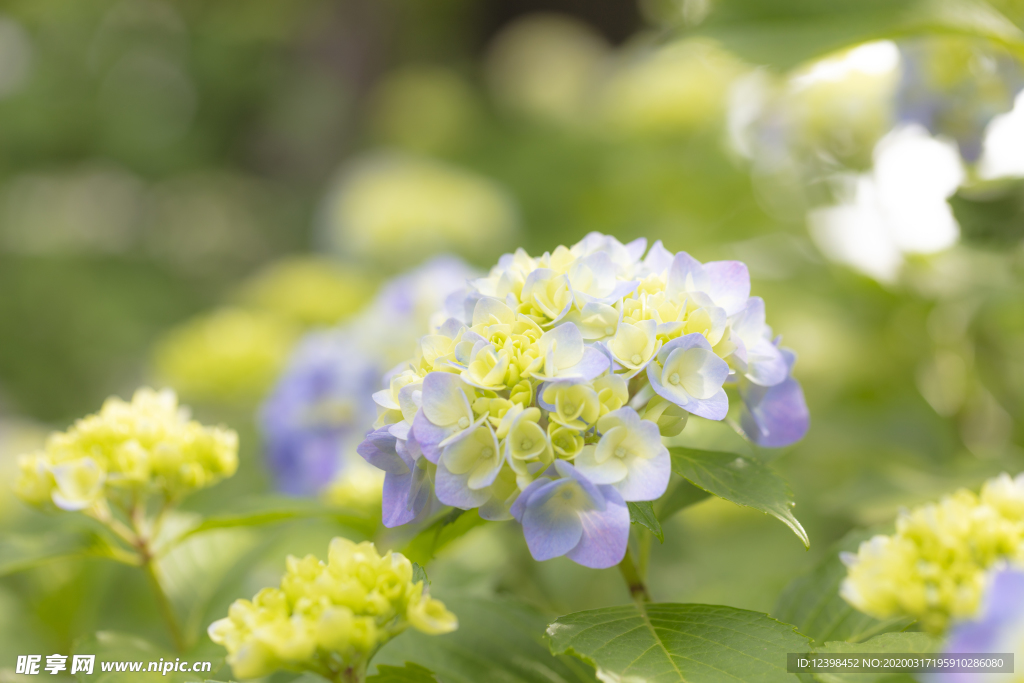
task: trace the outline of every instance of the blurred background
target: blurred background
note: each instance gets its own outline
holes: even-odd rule
[[[643,235],[701,260],[745,260],[774,330],[800,355],[795,373],[805,389],[813,424],[805,441],[782,452],[761,452],[790,482],[811,551],[777,521],[719,500],[706,501],[665,522],[666,542],[652,550],[651,588],[657,600],[718,603],[769,612],[786,583],[851,528],[889,522],[897,510],[1004,471],[1024,470],[1024,164],[1024,4],[846,0],[270,0],[9,0],[0,5],[0,480],[12,479],[17,456],[116,394],[126,398],[141,384],[174,387],[200,420],[230,424],[243,436],[240,475],[188,503],[200,513],[266,492],[330,495],[295,482],[274,465],[268,429],[257,417],[308,333],[353,321],[370,329],[365,307],[397,294],[384,283],[444,253],[464,259],[428,264],[415,290],[485,269],[517,245],[536,255],[600,230],[626,241]],[[106,628],[164,639],[143,583],[99,560],[68,559],[0,578],[0,680],[11,680],[15,653],[70,652],[74,640]],[[435,590],[514,594],[549,614],[627,601],[616,570],[597,572],[560,560],[535,564],[512,525],[489,525],[448,547],[430,567]],[[193,554],[210,586],[194,619],[199,628],[281,571],[283,552],[322,552],[331,534],[368,535],[329,521],[303,521],[254,538],[241,532]],[[379,331],[369,382],[408,353],[444,296],[427,291],[407,331]],[[0,492],[2,534],[41,534],[59,523]],[[735,432],[690,422],[682,441],[711,449],[737,446]]]

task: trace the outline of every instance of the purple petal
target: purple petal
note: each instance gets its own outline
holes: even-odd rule
[[[752,441],[760,446],[776,448],[790,445],[803,438],[809,427],[809,413],[801,386],[794,378],[790,377],[776,386],[766,387],[740,382],[740,388],[745,407],[741,417],[741,425],[744,431]]]
[[[436,465],[440,456],[441,449],[437,445],[448,436],[449,430],[435,425],[429,421],[421,409],[413,420],[412,433],[419,444],[425,458]]]
[[[686,405],[682,407],[692,414],[711,420],[719,421],[724,419],[728,412],[728,398],[724,389],[719,389],[715,395],[708,399],[696,399],[692,400]]]
[[[739,261],[717,261],[705,263],[704,268],[709,280],[709,293],[716,305],[725,309],[727,315],[732,315],[742,310],[746,303],[750,293],[750,281],[749,272],[746,265]]]
[[[623,559],[628,543],[630,528],[630,516],[627,506],[617,491],[612,486],[599,486],[599,491],[605,502],[605,510],[592,510],[581,512],[579,516],[582,528],[581,540],[566,556],[583,566],[597,569],[615,566]]]
[[[683,292],[700,291],[706,293],[709,288],[709,281],[703,265],[686,252],[678,252],[674,258],[669,270],[666,287],[666,291],[670,296]]]
[[[408,503],[414,483],[414,475],[412,471],[408,471],[404,474],[386,473],[383,487],[382,510],[382,522],[384,526],[390,528],[405,524],[415,519],[416,513]]]
[[[610,367],[610,362],[607,356],[600,350],[592,346],[588,346],[584,350],[583,358],[576,364],[564,370],[560,371],[559,377],[578,377],[587,380],[593,379],[604,373]]]
[[[402,474],[409,472],[409,465],[397,452],[397,439],[389,432],[388,427],[383,427],[368,434],[365,439],[357,448],[357,453],[371,465],[388,473]]]
[[[663,446],[658,455],[651,459],[636,458],[632,463],[626,478],[613,486],[626,501],[650,501],[655,500],[665,493],[671,474],[671,460],[668,450]]]
[[[541,487],[552,482],[547,478],[539,478],[530,484],[525,488],[511,507],[510,512],[516,520],[521,522],[528,502],[531,496]]]
[[[748,348],[744,346],[745,359],[748,365],[745,375],[753,382],[763,386],[773,386],[785,380],[789,372],[789,367],[783,354],[777,347],[766,339],[761,339],[752,347]]]
[[[541,561],[564,555],[575,547],[579,542],[583,532],[583,524],[578,510],[570,508],[558,501],[556,497],[564,487],[578,485],[575,481],[568,479],[559,479],[538,488],[531,496],[522,517],[523,531],[530,551],[535,560]]]
[[[491,497],[488,489],[478,490],[469,489],[468,482],[470,472],[460,475],[449,473],[442,460],[438,465],[435,477],[435,492],[439,500],[447,505],[466,510],[478,507],[486,502]]]

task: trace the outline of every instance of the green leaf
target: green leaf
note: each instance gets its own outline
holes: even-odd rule
[[[73,532],[57,532],[33,535],[19,535],[7,534],[0,538],[0,576],[31,569],[55,560],[80,557],[112,556],[112,546],[101,536],[93,532],[84,530]]]
[[[983,0],[771,0],[718,0],[698,32],[716,39],[743,58],[757,64],[789,69],[805,61],[863,42],[921,34],[946,34],[981,37],[1021,55],[1024,35],[1012,22]]]
[[[370,535],[377,526],[377,519],[364,512],[328,506],[318,501],[298,499],[283,499],[277,496],[269,496],[241,503],[232,507],[230,513],[209,516],[196,523],[170,543],[176,543],[196,534],[212,530],[242,527],[253,527],[315,517],[333,518],[340,523]]]
[[[645,604],[589,610],[560,617],[547,630],[552,652],[572,654],[595,666],[602,681],[643,681],[651,683],[716,683],[792,681],[794,677],[786,672],[787,652],[806,652],[810,641],[792,626],[779,622],[764,614],[722,606],[691,604]]]
[[[809,540],[805,530],[792,513],[792,496],[785,482],[772,470],[759,460],[740,454],[675,447],[670,449],[673,471],[707,492],[740,505],[750,507],[772,515],[790,527],[808,548]]]
[[[430,586],[430,581],[426,571],[420,564],[414,562],[412,563],[413,573],[413,577],[412,579],[413,583],[423,581],[425,586]]]
[[[366,683],[439,683],[430,670],[416,664],[407,662],[404,667],[385,665],[378,666],[378,673],[367,678]]]
[[[704,500],[710,496],[708,492],[695,486],[685,479],[681,479],[671,491],[659,501],[657,513],[660,519],[667,519],[683,509]]]
[[[850,533],[831,548],[820,562],[806,574],[795,579],[784,590],[772,614],[781,621],[794,624],[800,632],[810,637],[819,644],[828,641],[846,641],[857,643],[882,633],[901,630],[913,623],[913,619],[901,617],[883,620],[878,620],[855,609],[839,595],[839,588],[848,571],[840,558],[840,552],[855,552],[861,542],[874,535],[869,531],[857,530]]]
[[[518,600],[446,595],[437,595],[459,619],[459,628],[455,632],[439,636],[430,636],[411,630],[385,645],[374,659],[373,665],[402,666],[405,662],[414,661],[434,672],[438,680],[444,683],[481,683],[493,681],[504,683],[595,683],[593,669],[570,657],[556,657],[550,653],[543,639],[544,628],[549,620],[535,609]]]
[[[635,524],[639,524],[651,531],[659,540],[662,544],[664,541],[664,534],[660,523],[653,509],[653,503],[649,501],[641,502],[628,502],[627,504],[629,509],[631,522]]]
[[[962,238],[965,242],[993,248],[1003,248],[1013,246],[1024,240],[1024,179],[1004,180],[978,183],[961,188],[948,201],[961,228]]]
[[[459,509],[453,509],[436,520],[424,529],[411,540],[402,553],[412,561],[424,565],[434,558],[438,552],[450,543],[464,535],[474,528],[485,523],[476,510],[466,511]]]
[[[251,529],[236,528],[217,530],[189,537],[158,558],[155,567],[159,580],[178,615],[187,643],[193,643],[202,635],[209,622],[207,610],[220,587],[230,580],[237,580],[236,570],[248,568],[250,553],[268,542],[268,538]]]
[[[178,657],[191,661],[208,661],[212,663],[211,669],[214,673],[223,665],[223,658],[212,656],[206,653],[193,653],[194,656],[183,656],[163,649],[141,638],[132,635],[114,632],[103,631],[76,641],[73,650],[74,654],[96,655],[92,675],[81,673],[76,674],[82,683],[137,683],[140,679],[155,678],[172,683],[184,683],[204,679],[203,673],[179,672],[169,671],[166,676],[147,671],[150,662],[159,663],[160,659],[173,662]],[[104,662],[118,662],[141,663],[141,671],[101,671]],[[67,661],[69,672],[71,659]]]
[[[940,642],[923,633],[917,632],[883,633],[861,643],[829,642],[813,651],[817,654],[828,655],[871,653],[932,653],[938,651]],[[822,683],[871,683],[875,681],[893,681],[894,673],[878,673],[830,672],[828,673],[815,673],[814,678]],[[903,676],[902,680],[915,680],[907,676]]]

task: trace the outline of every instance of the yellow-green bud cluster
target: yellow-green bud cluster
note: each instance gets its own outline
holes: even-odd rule
[[[1004,474],[985,483],[980,495],[962,489],[936,503],[923,506],[901,514],[896,523],[896,534],[889,536],[878,535],[861,544],[857,554],[843,556],[849,570],[841,589],[842,596],[857,609],[880,619],[905,615],[917,618],[925,629],[933,633],[942,633],[951,621],[972,616],[977,611],[986,583],[987,570],[1003,562],[1024,563],[1024,474],[1013,479]]]
[[[51,502],[66,510],[83,510],[108,497],[126,493],[160,493],[171,501],[192,490],[209,486],[237,471],[238,438],[234,431],[218,427],[207,427],[188,419],[186,411],[180,409],[174,391],[143,388],[136,392],[130,403],[111,396],[98,413],[79,420],[67,431],[50,435],[43,450],[19,457],[20,475],[15,485],[16,493],[28,503],[41,505]]]
[[[301,559],[291,556],[287,557],[287,570],[278,588],[264,588],[251,600],[236,600],[230,608],[228,617],[214,622],[208,629],[211,639],[229,650],[227,660],[238,679],[258,678],[280,669],[315,672],[334,680],[342,672],[362,669],[379,647],[409,626],[432,635],[447,633],[457,629],[457,619],[442,603],[426,594],[423,581],[413,581],[413,566],[405,556],[391,552],[381,556],[371,542],[354,543],[339,536],[331,541],[326,564],[310,554]]]

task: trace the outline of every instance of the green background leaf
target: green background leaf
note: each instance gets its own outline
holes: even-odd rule
[[[651,683],[713,683],[739,680],[749,683],[794,680],[786,671],[786,653],[806,651],[809,641],[790,625],[779,622],[765,614],[723,606],[667,603],[663,604],[632,605],[579,612],[561,617],[547,628],[552,652],[574,654],[595,665],[602,680],[642,680]]]
[[[750,507],[774,516],[792,529],[805,545],[809,548],[809,539],[805,530],[792,513],[793,502],[792,495],[784,481],[764,463],[745,455],[715,451],[706,451],[680,447],[670,448],[673,471],[703,490],[739,505]]]
[[[938,641],[923,633],[916,632],[883,633],[862,643],[828,642],[822,647],[814,649],[815,653],[824,655],[835,654],[880,653],[929,653],[937,651]],[[907,674],[877,673],[830,672],[813,674],[815,679],[823,683],[871,683],[884,680],[888,683],[896,683],[900,681],[911,681],[916,680]]]
[[[439,683],[430,670],[414,663],[407,662],[404,667],[398,667],[387,665],[379,665],[377,674],[368,677],[366,683]]]
[[[459,619],[459,628],[455,632],[440,636],[430,636],[411,630],[385,645],[373,660],[373,665],[401,666],[410,660],[430,669],[442,683],[480,683],[494,681],[505,683],[595,683],[593,670],[574,658],[553,656],[544,643],[543,636],[548,619],[535,609],[519,601],[508,599],[440,595],[446,605]]]
[[[217,656],[206,650],[185,655],[179,655],[159,647],[143,639],[129,634],[107,631],[103,631],[77,641],[73,650],[74,654],[91,654],[96,656],[93,673],[89,675],[81,673],[76,674],[82,683],[134,683],[148,679],[166,681],[170,683],[185,683],[204,679],[205,675],[216,674],[223,665],[223,649]],[[166,676],[145,671],[149,662],[157,661],[161,659],[173,661],[178,657],[192,661],[211,661],[213,670],[206,674],[186,672],[168,672]],[[105,661],[143,662],[143,673],[126,671],[122,672],[102,672],[100,664]],[[67,661],[69,672],[71,659]]]
[[[870,538],[873,532],[857,530],[850,533],[830,549],[822,560],[806,574],[793,580],[785,589],[772,613],[775,618],[785,622],[794,624],[799,631],[820,643],[828,641],[846,641],[857,643],[882,633],[901,630],[913,623],[913,619],[901,617],[884,620],[878,620],[855,609],[839,595],[839,588],[848,571],[840,559],[840,552],[855,552],[860,543]]]
[[[715,38],[742,57],[756,64],[788,69],[810,59],[867,41],[921,34],[950,34],[982,37],[1019,54],[1024,53],[1024,36],[1014,24],[990,5],[980,0],[832,0],[825,2],[814,0],[722,0],[716,2],[708,18],[699,28],[700,33]]]

